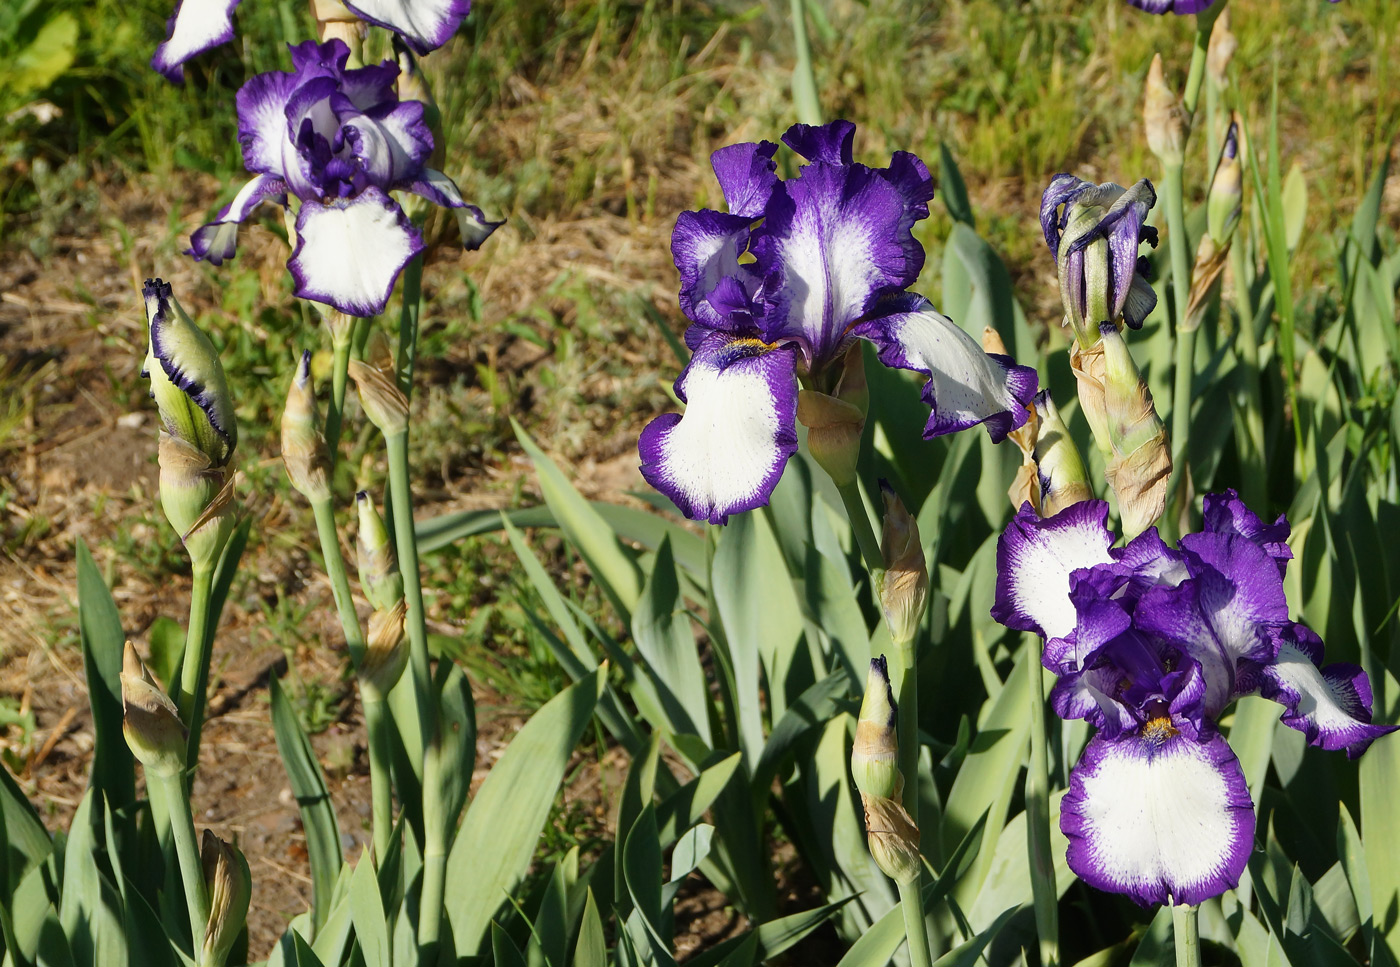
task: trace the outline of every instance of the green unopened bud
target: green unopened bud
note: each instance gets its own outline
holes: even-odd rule
[[[320,416],[311,379],[311,352],[305,351],[301,356],[290,387],[281,420],[281,444],[283,461],[293,488],[314,503],[329,499],[328,462],[326,444],[320,425]]]
[[[1237,38],[1230,31],[1230,10],[1226,6],[1220,13],[1212,29],[1209,40],[1206,63],[1207,75],[1217,89],[1225,88],[1228,82],[1227,73],[1230,62],[1238,46]]]
[[[928,588],[928,574],[917,522],[887,481],[881,480],[880,485],[884,508],[881,548],[885,571],[879,582],[879,592],[882,610],[893,642],[897,645],[905,645],[914,640],[922,619]]]
[[[183,772],[186,760],[187,733],[174,704],[153,678],[140,659],[132,643],[127,641],[124,648],[122,670],[120,674],[123,708],[123,734],[132,753],[153,776],[176,776]]]
[[[1186,122],[1185,113],[1174,94],[1165,81],[1161,55],[1156,53],[1152,61],[1147,79],[1143,114],[1149,148],[1165,166],[1181,166],[1183,159],[1183,145],[1185,140]]]
[[[408,400],[397,384],[393,357],[383,334],[376,330],[371,336],[366,352],[366,361],[349,360],[349,376],[355,380],[363,410],[372,423],[387,437],[406,432],[408,416]]]
[[[798,391],[797,418],[808,430],[808,451],[839,487],[849,485],[856,480],[856,470],[869,396],[865,378],[862,348],[858,344],[847,351],[837,383],[830,393],[805,389]]]
[[[389,609],[404,597],[402,577],[398,567],[395,551],[386,526],[374,502],[366,491],[360,491],[356,495],[359,523],[357,542],[357,561],[362,591],[375,609]]]
[[[210,905],[200,962],[201,967],[222,967],[245,924],[251,896],[251,876],[247,862],[240,850],[220,839],[206,828],[201,839],[201,863]]]
[[[1043,517],[1053,516],[1072,504],[1093,499],[1093,494],[1082,458],[1047,389],[1036,396],[1034,404],[1038,416],[1034,458],[1038,473],[1039,503],[1035,510]]]
[[[886,659],[883,655],[871,660],[866,689],[861,707],[851,754],[851,769],[853,781],[862,795],[898,799],[902,794],[904,782],[898,766],[897,709],[888,674]]]
[[[404,639],[405,602],[401,599],[392,608],[374,611],[370,616],[368,639],[358,673],[362,689],[367,699],[383,701],[399,680],[405,669],[409,655]]]
[[[206,455],[211,466],[220,469],[227,465],[236,446],[237,428],[232,401],[218,354],[207,335],[196,326],[174,298],[170,286],[159,279],[146,280],[143,288],[150,340],[142,374],[150,379],[150,389],[166,432]]]
[[[1239,127],[1233,120],[1227,131],[1222,149],[1211,184],[1207,200],[1207,221],[1209,235],[1218,247],[1226,247],[1240,218],[1242,203],[1242,170],[1239,139]]]
[[[912,818],[902,805],[896,799],[862,795],[868,841],[872,856],[880,870],[898,883],[905,884],[915,882],[923,869],[919,848],[919,831]]]
[[[1121,335],[1112,326],[1105,326],[1102,333],[1105,367],[1103,384],[1108,429],[1113,455],[1107,462],[1106,477],[1118,500],[1124,534],[1129,540],[1155,522],[1164,510],[1171,460],[1164,424],[1156,413],[1151,393],[1141,376]]]

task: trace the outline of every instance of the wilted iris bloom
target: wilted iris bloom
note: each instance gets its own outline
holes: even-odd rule
[[[988,353],[922,296],[906,291],[922,269],[925,254],[911,232],[915,222],[927,217],[934,186],[926,166],[910,152],[895,152],[887,168],[872,168],[852,162],[853,123],[840,120],[824,126],[793,125],[782,140],[808,163],[786,182],[776,175],[776,143],[740,143],[717,150],[711,160],[729,209],[684,212],[677,221],[672,240],[673,257],[681,277],[680,306],[693,323],[685,334],[693,355],[674,387],[687,406],[684,415],[664,414],[646,427],[639,441],[643,476],[692,519],[723,523],[729,515],[766,504],[798,442],[795,424],[799,386],[826,393],[858,338],[874,343],[884,364],[928,375],[922,398],[933,407],[924,434],[929,438],[984,422],[995,440],[1022,424],[1036,388],[1035,371]]]
[[[1120,315],[1130,327],[1139,329],[1156,304],[1156,296],[1149,283],[1150,264],[1138,255],[1140,243],[1158,244],[1158,231],[1144,222],[1157,197],[1151,183],[1145,179],[1126,189],[1111,183],[1096,185],[1064,172],[1055,176],[1043,194],[1040,217],[1046,244],[1057,263],[1063,301],[1069,321],[1086,348],[1098,339],[1098,324],[1116,321]]]
[[[466,204],[454,183],[441,172],[425,166],[433,148],[433,137],[424,121],[424,105],[418,101],[400,101],[394,86],[400,68],[392,62],[347,70],[348,48],[341,40],[324,43],[307,42],[290,47],[294,71],[261,73],[242,85],[236,96],[240,139],[246,168],[255,174],[217,218],[192,234],[189,254],[217,265],[234,255],[238,225],[263,200],[287,204],[289,195],[296,197],[296,246],[288,262],[297,296],[324,303],[352,316],[370,316],[382,312],[400,270],[424,248],[422,237],[389,191],[405,189],[442,206],[463,210],[463,242],[475,250],[500,223],[487,222],[478,208]]]
[[[417,53],[424,54],[445,44],[455,33],[470,9],[470,0],[342,0],[350,13],[367,22],[390,30],[399,35]],[[232,15],[241,0],[177,0],[175,10],[167,24],[167,39],[157,48],[150,65],[172,81],[182,82],[184,61],[233,39]]]
[[[1184,536],[1176,549],[1166,546],[1154,527],[1119,549],[1106,525],[1109,505],[1095,500],[1042,520],[1024,506],[999,540],[995,617],[1010,628],[1037,632],[1046,639],[1042,662],[1059,676],[1049,699],[1060,717],[1085,719],[1098,730],[1075,766],[1062,807],[1061,828],[1069,840],[1068,864],[1081,879],[1098,889],[1127,894],[1139,903],[1197,904],[1236,885],[1252,849],[1256,820],[1242,767],[1215,721],[1238,696],[1257,694],[1283,705],[1282,723],[1303,733],[1309,744],[1355,757],[1394,727],[1371,724],[1372,691],[1360,667],[1341,663],[1322,666],[1323,644],[1307,626],[1290,621],[1283,586],[1289,528],[1285,517],[1266,525],[1230,491],[1204,498],[1204,532]]]

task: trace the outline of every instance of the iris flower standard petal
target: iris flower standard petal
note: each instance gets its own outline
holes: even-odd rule
[[[786,181],[777,177],[776,144],[768,141],[727,146],[715,152],[711,162],[729,209],[683,212],[672,236],[672,254],[681,279],[679,303],[692,324],[684,340],[697,355],[681,378],[691,392],[690,409],[698,408],[688,378],[727,379],[731,347],[763,346],[758,359],[782,351],[782,379],[772,373],[773,400],[750,394],[765,432],[740,435],[733,448],[754,445],[753,453],[718,452],[715,460],[660,459],[660,441],[700,440],[696,426],[713,418],[713,403],[704,403],[694,416],[663,416],[649,426],[642,439],[643,472],[691,518],[721,521],[734,511],[764,505],[792,448],[786,443],[792,420],[787,418],[781,440],[771,420],[776,409],[786,412],[800,373],[803,386],[821,395],[834,392],[854,343],[863,338],[878,346],[882,362],[927,375],[924,398],[932,407],[926,438],[984,423],[995,440],[1023,424],[1036,388],[1035,371],[1000,356],[991,356],[921,297],[907,291],[924,264],[924,254],[911,229],[927,215],[934,188],[927,167],[911,153],[895,152],[886,168],[873,168],[853,162],[854,124],[839,121],[823,126],[793,125],[782,140],[808,162]],[[733,482],[719,479],[727,466],[739,475]]]
[[[639,439],[643,476],[652,486],[669,497],[688,517],[723,525],[729,515],[765,505],[790,456],[797,451],[795,349],[769,345],[755,338],[713,332],[698,347],[675,385],[676,395],[688,404],[684,414],[666,414],[649,423]]]
[[[1069,840],[1068,864],[1081,879],[1099,889],[1126,894],[1140,904],[1197,904],[1237,885],[1252,849],[1255,826],[1253,806],[1240,764],[1224,737],[1212,729],[1193,739],[1166,723],[1114,742],[1097,735],[1082,752],[1061,807],[1061,829]]]
[[[151,61],[152,67],[174,83],[183,83],[183,64],[192,58],[233,39],[232,15],[240,0],[177,0],[175,9],[167,23],[167,38],[158,47]],[[417,53],[422,55],[445,44],[455,33],[470,9],[470,0],[357,0],[345,4],[355,16],[396,33]]]
[[[465,248],[476,249],[501,223],[487,221],[479,209],[466,203],[454,183],[442,172],[425,166],[434,146],[421,101],[400,101],[394,84],[400,68],[392,62],[348,69],[349,50],[342,41],[310,42],[290,47],[294,71],[257,74],[238,90],[239,138],[246,167],[256,175],[214,221],[193,232],[188,255],[220,265],[236,253],[237,226],[261,201],[273,198],[286,206],[290,194],[298,199],[295,248],[288,261],[298,296],[322,302],[350,315],[367,316],[382,312],[401,269],[424,248],[422,239],[390,192],[405,189],[458,212]]]

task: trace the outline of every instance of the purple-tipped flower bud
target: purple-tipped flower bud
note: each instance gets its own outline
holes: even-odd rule
[[[1178,166],[1182,165],[1186,126],[1186,115],[1175,94],[1165,83],[1161,54],[1155,54],[1147,76],[1144,106],[1144,120],[1149,148],[1165,166]]]
[[[311,379],[311,352],[305,351],[301,356],[291,383],[281,420],[281,436],[282,458],[292,485],[295,489],[313,503],[329,499],[328,462],[326,443],[320,424],[320,416]]]
[[[871,660],[867,684],[861,707],[852,749],[851,762],[852,777],[858,790],[865,796],[899,799],[905,783],[898,767],[897,710],[888,674],[886,658],[882,655]]]
[[[879,593],[882,609],[893,643],[898,646],[906,646],[915,639],[922,619],[929,584],[926,563],[917,523],[888,482],[881,480],[880,485],[884,508],[881,548],[885,570],[879,581]]]
[[[222,967],[245,924],[251,896],[251,875],[245,858],[238,848],[223,841],[206,828],[201,841],[201,863],[210,905],[199,967]]]
[[[1152,396],[1140,374],[1120,333],[1113,326],[1105,325],[1102,331],[1105,370],[1103,381],[1107,429],[1113,456],[1108,460],[1105,477],[1117,496],[1124,534],[1130,540],[1153,524],[1164,511],[1171,460],[1164,424],[1156,413]]]
[[[1207,201],[1207,221],[1209,234],[1217,246],[1222,248],[1227,245],[1239,221],[1242,205],[1242,162],[1239,139],[1239,125],[1233,120],[1227,131],[1222,149],[1211,184]]]
[[[175,705],[155,681],[140,659],[132,643],[127,641],[124,648],[122,670],[120,674],[123,708],[123,734],[132,753],[153,776],[178,776],[185,768],[187,734]]]
[[[403,599],[403,580],[397,564],[395,550],[382,517],[368,493],[360,490],[356,495],[359,524],[357,543],[357,561],[362,591],[376,610],[387,610]]]
[[[1082,458],[1047,389],[1037,395],[1034,405],[1038,415],[1034,459],[1038,474],[1039,503],[1035,508],[1042,517],[1053,516],[1072,504],[1093,499],[1093,494]]]
[[[857,464],[869,397],[865,376],[862,350],[858,343],[846,352],[836,384],[830,393],[805,389],[798,391],[797,418],[808,430],[807,445],[812,456],[838,486],[847,486],[855,481]]]

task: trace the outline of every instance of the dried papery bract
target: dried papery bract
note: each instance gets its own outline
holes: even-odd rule
[[[404,638],[405,602],[401,598],[392,608],[374,610],[370,617],[368,641],[358,675],[367,699],[383,701],[400,679],[409,659],[409,651]]]
[[[346,65],[353,69],[363,64],[363,45],[368,26],[339,0],[310,0],[310,11],[315,22],[318,40],[323,43],[337,38],[346,44],[351,53]]]
[[[1113,453],[1108,434],[1103,385],[1104,370],[1103,347],[1101,342],[1097,342],[1087,349],[1083,349],[1076,343],[1070,347],[1070,367],[1075,377],[1080,408],[1088,423],[1096,445],[1101,453],[1107,457]]]
[[[141,661],[132,643],[128,641],[124,646],[122,671],[120,675],[123,709],[123,733],[133,755],[153,776],[179,776],[185,768],[187,733],[173,702],[159,686]]]
[[[408,399],[397,384],[392,357],[382,333],[374,331],[366,352],[366,361],[350,359],[349,374],[355,381],[362,407],[370,420],[386,437],[403,433],[407,430],[408,410]]]
[[[869,848],[877,865],[888,877],[903,885],[916,882],[922,870],[922,862],[919,850],[920,832],[902,803],[890,798],[862,795]]]
[[[904,647],[916,637],[922,618],[928,590],[928,573],[917,522],[887,481],[880,483],[884,511],[881,540],[881,549],[884,571],[879,581],[879,595],[882,609],[893,643]]]
[[[201,840],[201,864],[210,905],[199,967],[222,967],[245,924],[251,896],[251,875],[245,858],[237,847],[222,840],[206,827]]]
[[[854,480],[869,399],[861,348],[858,343],[846,352],[837,382],[830,394],[814,390],[804,389],[799,391],[796,412],[798,421],[808,428],[807,444],[811,455],[839,487],[851,484]]]
[[[1171,457],[1164,424],[1157,414],[1151,393],[1141,376],[1121,335],[1113,326],[1106,324],[1102,332],[1103,359],[1105,364],[1103,384],[1107,425],[1113,453],[1106,468],[1105,475],[1118,500],[1124,535],[1131,539],[1153,524],[1161,515],[1165,507],[1167,485],[1171,467]]]
[[[1014,509],[1029,501],[1039,513],[1040,491],[1033,453],[1038,430],[1036,409],[1033,404],[1027,406],[1027,421],[1022,427],[1007,434],[1007,439],[1019,449],[1023,458],[1008,489],[1008,496]],[[1008,355],[1005,345],[999,333],[993,327],[985,327],[982,334],[982,344],[984,351],[990,354]]]
[[[328,461],[326,443],[320,424],[320,415],[312,386],[310,369],[311,353],[307,351],[302,354],[289,389],[281,420],[281,436],[282,458],[292,486],[311,502],[329,500]]]

